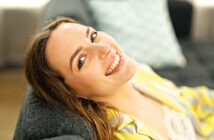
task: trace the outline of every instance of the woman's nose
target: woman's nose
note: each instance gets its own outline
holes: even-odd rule
[[[106,58],[111,51],[112,47],[108,44],[102,43],[95,43],[91,44],[92,45],[86,47],[86,48],[88,52],[89,53],[90,53],[97,56],[102,59]]]

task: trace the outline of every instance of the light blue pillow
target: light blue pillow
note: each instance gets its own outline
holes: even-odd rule
[[[106,32],[112,36],[117,40],[121,47],[127,54],[135,59],[139,63],[146,63],[150,65],[155,68],[172,67],[182,67],[187,63],[182,53],[178,42],[172,27],[168,12],[167,4],[167,0],[87,0],[88,3],[97,22],[98,29]]]

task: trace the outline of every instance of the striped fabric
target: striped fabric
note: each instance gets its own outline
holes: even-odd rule
[[[214,90],[209,89],[203,86],[193,88],[184,86],[182,87],[177,87],[170,81],[161,77],[152,71],[152,69],[146,65],[142,65],[137,71],[135,75],[132,80],[134,86],[141,91],[158,100],[168,107],[174,110],[183,114],[190,119],[193,126],[197,135],[204,137],[209,140],[214,139]],[[136,118],[127,114],[122,114],[123,121],[122,123],[114,134],[116,140],[123,140],[127,139],[136,140],[163,140],[160,135],[151,128]]]

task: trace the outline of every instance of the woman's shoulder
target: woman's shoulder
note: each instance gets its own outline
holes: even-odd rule
[[[157,74],[152,68],[152,67],[147,64],[143,63],[142,63],[138,65],[136,72],[132,79],[132,82],[135,84],[151,83],[155,83],[164,87],[167,86],[167,87],[169,86],[175,88],[176,85],[171,81],[170,80],[163,77]]]
[[[156,134],[157,133],[153,130],[147,125],[146,124],[135,117],[129,114],[128,114],[121,112],[118,111],[117,113],[120,115],[121,121],[116,130],[114,133],[114,138],[115,140],[128,139],[136,140],[140,139],[143,140],[147,140],[149,138],[155,139],[155,140],[160,138],[160,136]]]

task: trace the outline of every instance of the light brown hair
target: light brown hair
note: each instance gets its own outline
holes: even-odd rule
[[[88,100],[74,96],[77,95],[73,89],[65,84],[63,76],[58,72],[52,68],[50,66],[47,61],[45,54],[45,48],[52,31],[58,27],[61,23],[74,23],[76,22],[72,19],[64,17],[58,17],[45,26],[42,31],[36,34],[32,40],[26,53],[25,64],[25,73],[27,80],[33,89],[35,93],[49,103],[57,107],[62,107],[72,112],[75,112],[82,116],[94,126],[95,128],[96,135],[99,140],[109,140],[113,138],[113,132],[116,128],[112,126],[109,120],[108,116],[107,111],[109,107],[103,103],[98,103],[91,100]],[[94,134],[91,135],[92,139],[94,138]]]

